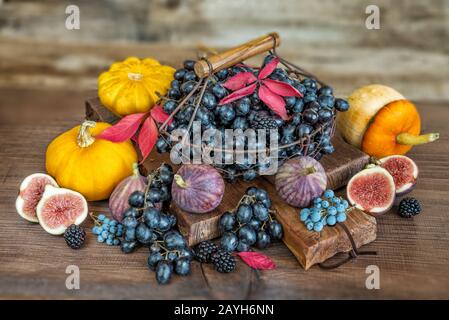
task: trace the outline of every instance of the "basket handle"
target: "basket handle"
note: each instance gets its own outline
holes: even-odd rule
[[[247,42],[237,47],[235,47],[221,53],[211,56],[206,59],[199,60],[194,67],[195,72],[198,77],[203,78],[209,76],[210,74],[234,65],[254,56],[279,46],[281,41],[279,35],[275,32],[274,32],[252,40]]]

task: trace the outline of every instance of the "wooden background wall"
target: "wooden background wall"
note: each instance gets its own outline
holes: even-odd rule
[[[164,61],[182,62],[183,57],[193,57],[195,48],[201,44],[217,48],[231,46],[271,31],[279,32],[283,40],[279,53],[315,73],[334,86],[339,94],[346,95],[358,86],[375,82],[391,85],[411,99],[449,101],[449,0],[359,0],[286,0],[282,1],[264,0],[122,0],[44,1],[0,0],[0,87],[67,88],[83,90],[95,89],[97,75],[115,60],[122,59],[128,55],[153,56]],[[81,29],[68,31],[65,27],[65,9],[68,4],[77,4],[81,12]],[[365,26],[365,7],[371,3],[380,7],[381,30],[368,30]]]

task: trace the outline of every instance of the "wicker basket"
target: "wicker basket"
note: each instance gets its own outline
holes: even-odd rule
[[[170,134],[167,130],[168,123],[175,115],[186,107],[190,98],[195,95],[194,110],[187,129],[190,137],[190,133],[197,111],[201,104],[203,96],[210,81],[217,81],[215,73],[223,69],[242,63],[242,61],[255,55],[269,52],[272,55],[276,56],[290,78],[301,80],[306,77],[313,79],[322,86],[326,85],[316,77],[298,66],[284,59],[278,55],[275,48],[279,45],[280,41],[279,37],[275,32],[266,36],[256,39],[245,44],[222,53],[208,58],[201,58],[195,65],[195,72],[199,78],[199,80],[193,90],[178,102],[176,109],[171,113],[169,118],[159,128],[160,136],[165,138],[167,143],[172,147],[177,143],[170,140]],[[279,143],[277,147],[263,150],[267,155],[274,151],[282,152],[283,149],[295,148],[297,152],[288,156],[278,156],[276,160],[281,163],[287,159],[301,155],[307,155],[318,160],[322,157],[322,147],[321,142],[317,143],[316,135],[322,135],[326,130],[326,134],[332,137],[335,130],[335,125],[336,111],[332,118],[328,121],[324,123],[319,123],[314,126],[314,131],[309,134],[295,141],[283,145]],[[191,144],[189,137],[189,142],[186,135],[184,143],[188,145],[191,149],[207,148],[207,144],[197,145]],[[226,165],[211,163],[227,177],[229,173],[226,169]],[[213,148],[214,152],[232,153],[239,152],[239,150],[220,148]],[[257,154],[262,150],[246,150],[244,152],[248,154]],[[261,163],[257,163],[248,169],[258,169]],[[241,172],[233,175],[233,177],[238,177],[244,174]],[[168,99],[167,97],[161,97],[162,101]],[[313,150],[310,149],[313,143]]]

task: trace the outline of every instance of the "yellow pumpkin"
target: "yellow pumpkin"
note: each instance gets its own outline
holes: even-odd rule
[[[108,71],[102,73],[98,79],[98,95],[102,104],[118,116],[123,116],[135,113],[147,112],[160,99],[156,92],[162,95],[166,94],[170,86],[175,71],[172,67],[161,65],[157,60],[149,58],[141,60],[135,57],[130,57],[122,62],[113,63]]]
[[[103,200],[108,198],[117,184],[122,180],[132,174],[133,163],[137,161],[137,154],[131,142],[127,141],[120,143],[115,143],[101,139],[95,139],[96,136],[111,125],[101,122],[96,123],[92,121],[85,121],[79,126],[77,126],[55,138],[49,145],[46,152],[46,168],[48,173],[55,178],[59,186],[77,191],[84,195],[88,201],[92,201]]]

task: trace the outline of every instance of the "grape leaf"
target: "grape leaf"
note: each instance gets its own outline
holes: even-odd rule
[[[139,128],[140,124],[146,113],[137,113],[135,114],[127,115],[114,125],[106,129],[95,137],[97,138],[111,141],[112,142],[122,142],[132,138]]]
[[[269,88],[262,84],[259,88],[258,94],[260,99],[272,110],[284,120],[288,120],[289,118],[285,107],[285,103],[284,99],[280,96],[272,92]]]
[[[263,79],[263,84],[271,90],[272,92],[281,96],[293,96],[302,97],[303,95],[295,88],[289,84],[284,82],[279,81],[270,79],[265,79],[264,81]]]
[[[154,146],[158,138],[159,133],[155,121],[152,117],[148,117],[144,122],[141,128],[137,141],[140,150],[142,155],[142,162],[147,158]]]
[[[234,91],[238,90],[257,80],[257,78],[250,72],[240,72],[226,81],[223,85],[224,88]]]
[[[239,99],[253,93],[255,91],[257,83],[253,83],[253,84],[233,92],[224,98],[219,102],[219,105],[221,105],[229,103]]]
[[[279,62],[279,58],[275,57],[260,70],[258,77],[259,80],[262,80],[268,77],[276,68]]]
[[[235,254],[240,257],[244,263],[245,263],[249,266],[254,269],[263,270],[271,270],[276,269],[276,265],[270,258],[265,255],[258,252],[254,252],[250,251],[252,252],[239,252]]]
[[[163,109],[161,105],[155,105],[151,110],[150,112],[151,116],[156,122],[160,123],[164,123],[169,116]],[[171,124],[173,120],[171,118],[168,122],[169,126]]]

